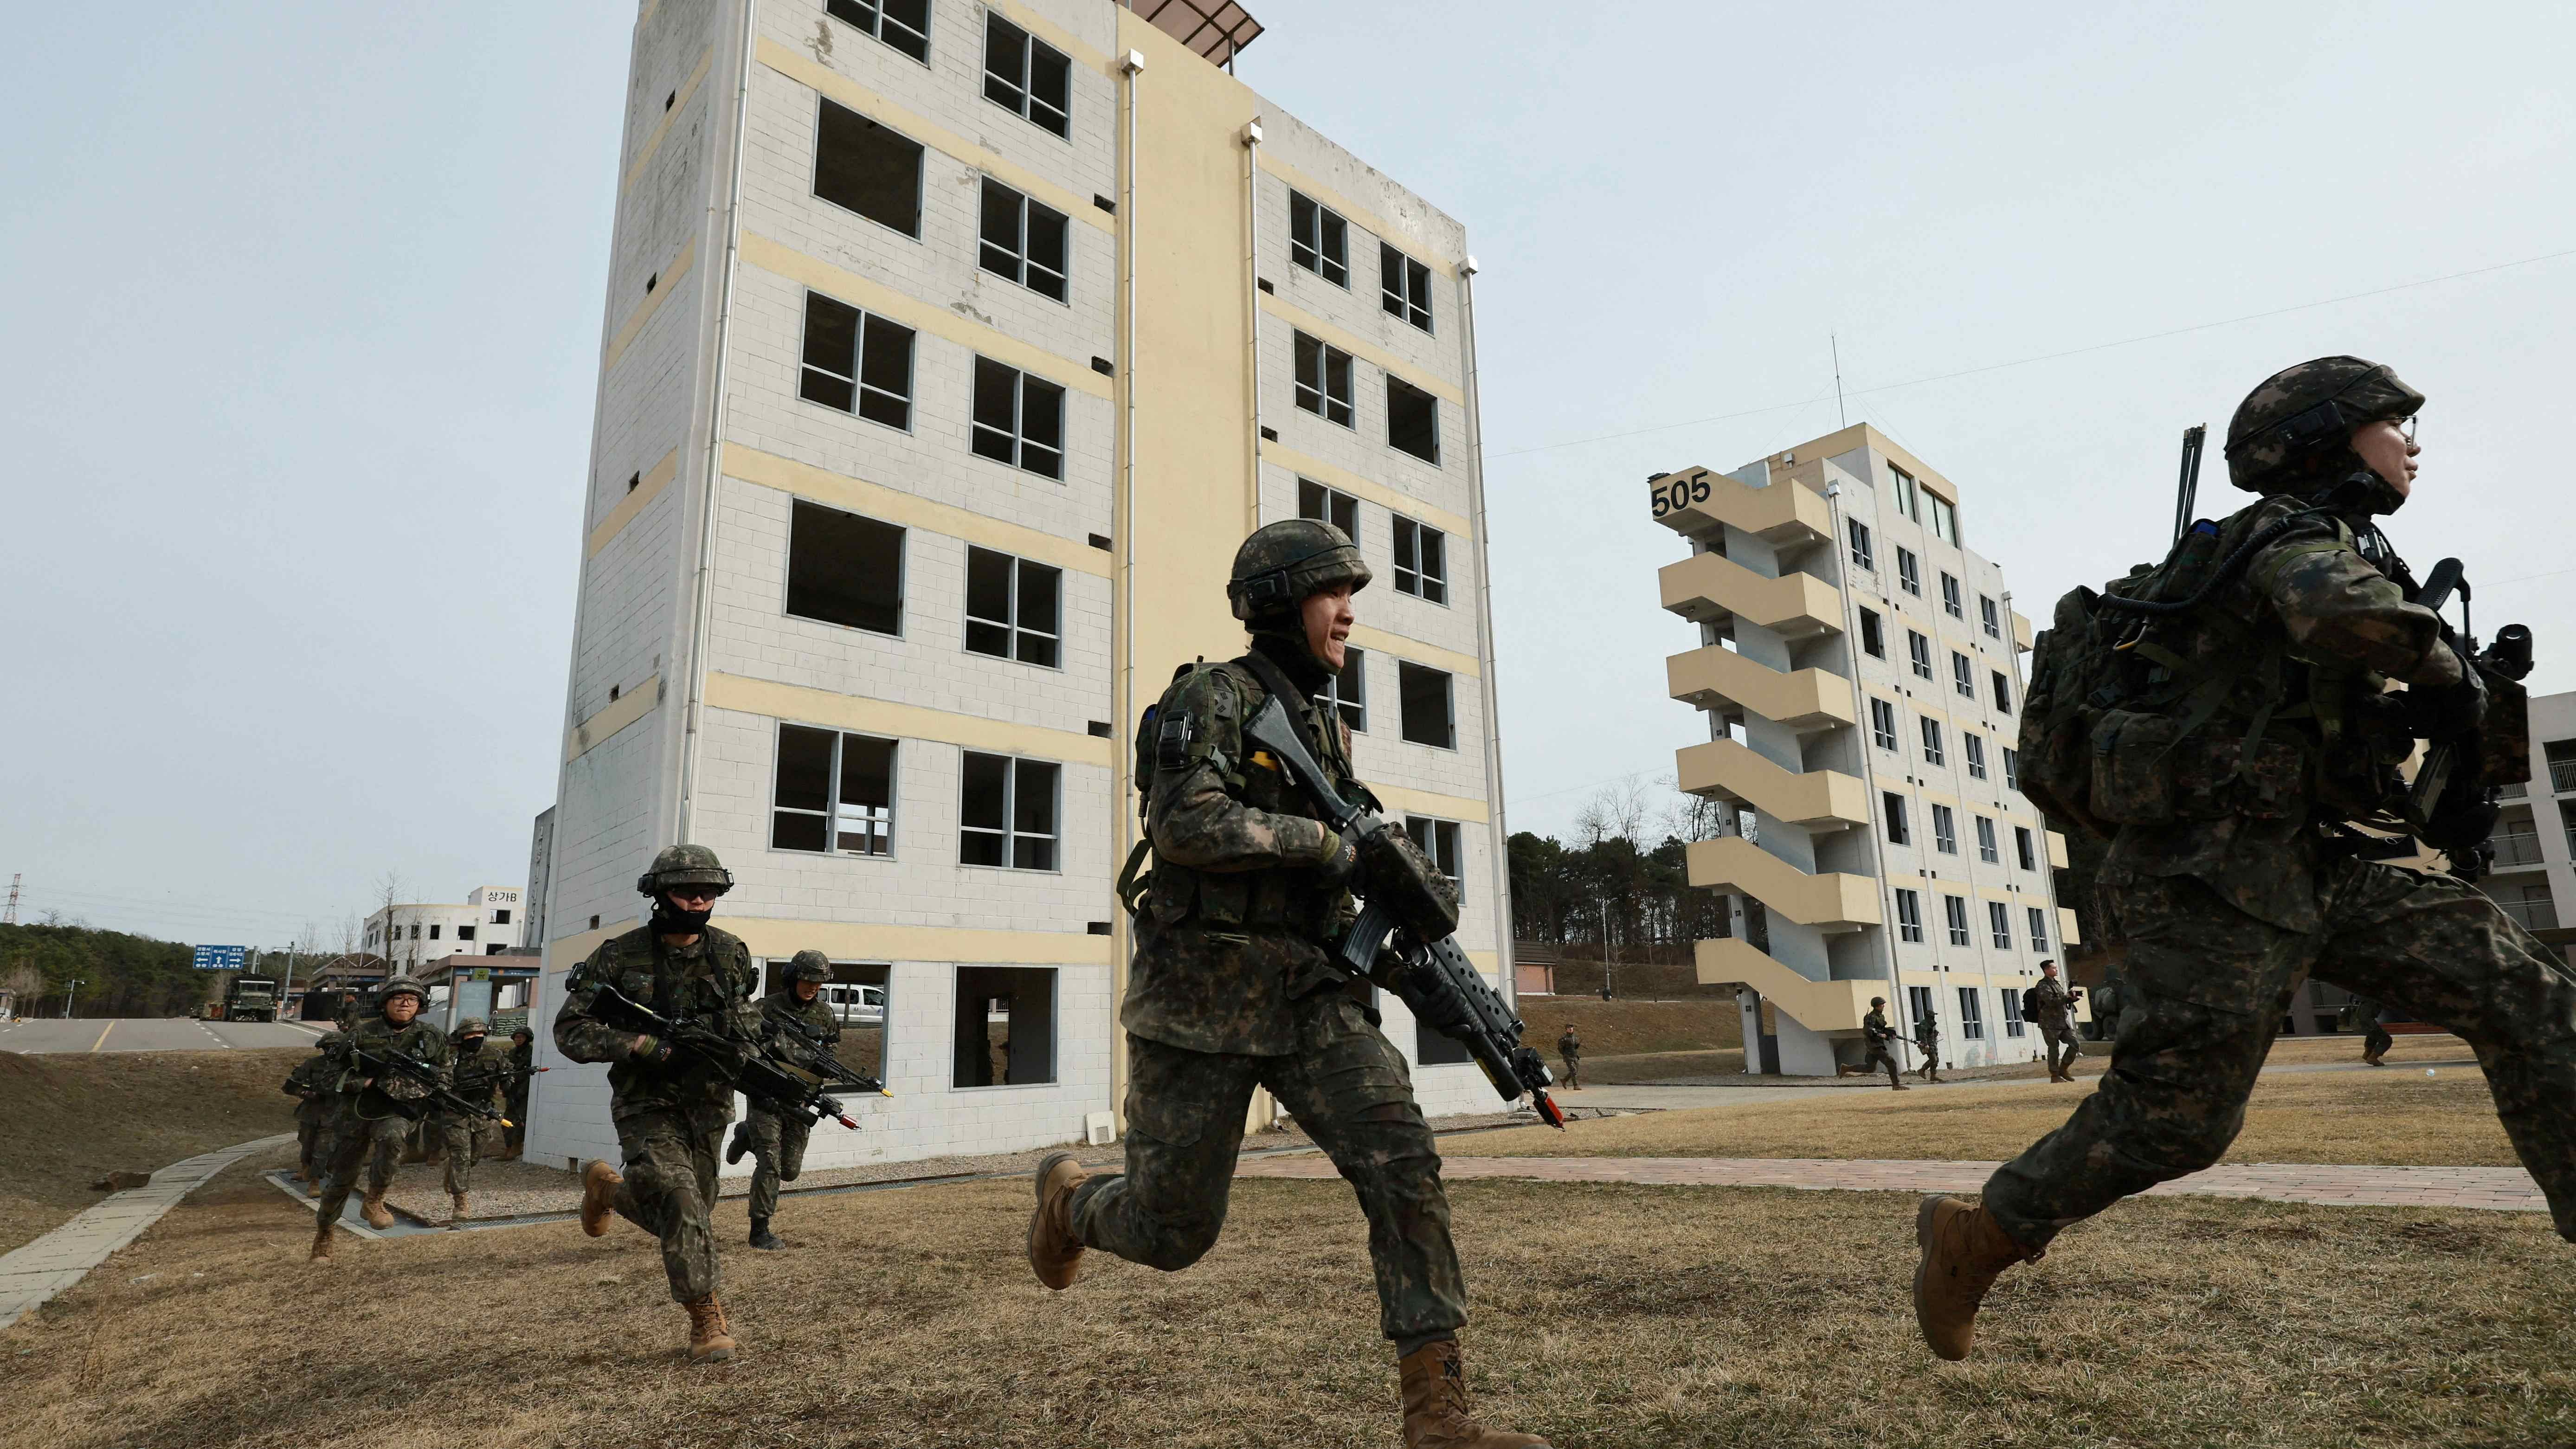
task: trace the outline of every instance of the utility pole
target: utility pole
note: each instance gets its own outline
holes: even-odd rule
[[[86,983],[85,979],[73,979],[67,982],[66,993],[66,1005],[64,1016],[66,1020],[72,1019],[72,1005],[77,986]]]
[[[1602,927],[1604,954],[1603,1000],[1608,1000],[1614,997],[1615,944],[1606,895],[1597,897]]]

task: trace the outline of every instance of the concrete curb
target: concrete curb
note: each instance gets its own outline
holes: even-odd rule
[[[0,1258],[0,1329],[5,1329],[36,1308],[78,1283],[90,1270],[141,1234],[199,1185],[247,1155],[297,1141],[294,1133],[267,1137],[186,1159],[156,1171],[147,1186],[115,1193],[44,1236]]]

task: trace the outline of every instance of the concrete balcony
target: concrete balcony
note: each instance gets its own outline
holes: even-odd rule
[[[2019,651],[2028,652],[2034,648],[2035,637],[2030,620],[2016,611],[2010,615],[2012,632],[2016,647]]]
[[[1842,631],[1845,612],[1838,591],[1824,580],[1803,572],[1771,577],[1757,573],[1721,554],[1700,553],[1659,570],[1662,607],[1696,623],[1711,624],[1736,616],[1793,640]]]
[[[1745,713],[1780,722],[1801,733],[1855,723],[1850,682],[1820,669],[1780,672],[1717,645],[1668,657],[1668,685],[1670,697],[1700,709]]]
[[[2053,869],[2061,870],[2070,868],[2069,848],[2066,838],[2059,832],[2043,829],[2049,866]]]
[[[1693,951],[1697,978],[1701,984],[1740,985],[1758,992],[1777,1008],[1803,1026],[1820,1033],[1857,1033],[1871,997],[1893,995],[1884,980],[1846,980],[1816,981],[1808,979],[1741,939],[1724,938],[1697,942]]]
[[[2075,946],[2084,944],[2076,911],[2067,907],[2058,907],[2057,912],[2059,923],[2060,946]]]
[[[1649,481],[1649,508],[1658,523],[1707,544],[1722,540],[1726,525],[1791,550],[1833,541],[1831,507],[1818,491],[1783,480],[1758,489],[1704,468],[1688,468],[1657,476]]]
[[[1794,772],[1780,766],[1751,749],[1730,739],[1686,747],[1676,754],[1679,789],[1704,798],[1743,803],[1785,823],[1812,828],[1836,828],[1868,824],[1867,788],[1859,778],[1833,771]]]
[[[1837,873],[1809,873],[1740,837],[1727,836],[1691,843],[1686,854],[1687,879],[1692,886],[1745,895],[1761,902],[1768,910],[1796,923],[1834,934],[1883,923],[1876,880],[1866,876]]]

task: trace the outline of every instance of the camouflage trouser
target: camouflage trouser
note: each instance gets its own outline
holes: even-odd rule
[[[1569,1090],[1580,1089],[1579,1075],[1582,1057],[1577,1054],[1561,1056],[1564,1069],[1563,1085]]]
[[[1928,1080],[1938,1071],[1939,1059],[1937,1042],[1927,1044],[1918,1042],[1917,1049],[1923,1059],[1917,1070],[1918,1074]]]
[[[1888,1044],[1872,1041],[1868,1046],[1863,1068],[1865,1074],[1884,1067],[1892,1088],[1900,1084],[1900,1068]]]
[[[1131,1035],[1126,1173],[1093,1177],[1078,1190],[1070,1207],[1076,1234],[1085,1245],[1169,1272],[1186,1268],[1208,1252],[1220,1234],[1251,1093],[1267,1086],[1353,1186],[1366,1219],[1385,1336],[1412,1341],[1452,1334],[1464,1321],[1464,1292],[1433,1138],[1413,1097],[1406,1063],[1349,997],[1334,990],[1293,1002],[1301,1051],[1292,1056],[1262,1057],[1195,1052]]]
[[[799,1176],[812,1124],[802,1117],[783,1118],[752,1105],[747,1116],[748,1137],[757,1162],[749,1191],[749,1216],[755,1219],[768,1219],[776,1212],[781,1182],[793,1182]]]
[[[730,1119],[730,1108],[707,1108],[690,1113],[657,1108],[619,1117],[615,1122],[623,1158],[623,1183],[614,1197],[618,1215],[660,1239],[663,1261],[674,1301],[688,1303],[717,1292],[720,1272],[710,1216],[717,1196],[717,1155],[721,1136]]]
[[[484,1149],[490,1146],[492,1127],[479,1119],[442,1116],[435,1123],[435,1136],[444,1146],[445,1168],[444,1180],[446,1190],[452,1194],[469,1192],[470,1175]]]
[[[2291,932],[2244,915],[2196,880],[2104,874],[2099,888],[2113,925],[2129,942],[2128,974],[2109,1072],[2067,1123],[1997,1171],[1985,1186],[1985,1202],[2015,1239],[2032,1248],[2126,1196],[2217,1163],[2242,1126],[2247,1099],[2292,997],[2310,972],[2356,993],[2407,1002],[2427,1019],[2462,1036],[2477,1052],[2501,1120],[2520,1157],[2548,1198],[2561,1236],[2576,1236],[2576,1025],[2576,980],[2551,952],[2482,895],[2453,878],[2360,860],[2336,860],[2316,872],[2323,927],[2313,935]]]
[[[411,1123],[397,1114],[365,1119],[358,1115],[355,1095],[339,1098],[327,1125],[326,1174],[316,1209],[320,1224],[336,1223],[354,1189],[362,1162],[366,1168],[366,1189],[370,1195],[382,1194],[393,1181],[401,1150]]]
[[[2052,1023],[2039,1023],[2038,1027],[2046,1059],[2052,1071],[2065,1072],[2080,1054],[2078,1039],[2070,1021],[2062,1019]]]
[[[326,1112],[322,1104],[308,1101],[299,1104],[296,1110],[299,1170],[310,1179],[319,1175],[328,1150],[324,1128]]]
[[[2393,1047],[2393,1038],[2379,1021],[2374,1019],[2367,1025],[2364,1046],[2365,1057],[2377,1058]]]

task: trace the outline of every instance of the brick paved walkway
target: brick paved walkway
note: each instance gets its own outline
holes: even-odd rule
[[[1441,1170],[1446,1179],[1497,1178],[1687,1186],[1764,1186],[1822,1190],[1976,1192],[1999,1163],[1946,1161],[1617,1157],[1444,1157]],[[2218,1167],[2150,1189],[2150,1195],[2198,1195],[2354,1206],[2442,1207],[2545,1212],[2548,1205],[2533,1180],[2520,1168],[2249,1164]],[[1321,1179],[1338,1175],[1321,1156],[1296,1155],[1242,1161],[1237,1177]]]

